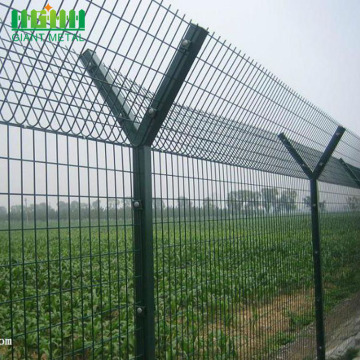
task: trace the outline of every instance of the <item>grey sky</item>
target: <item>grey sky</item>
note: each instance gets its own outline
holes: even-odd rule
[[[167,2],[195,21],[227,40],[271,71],[288,85],[326,112],[343,125],[359,135],[360,129],[360,0],[298,0],[172,0]]]

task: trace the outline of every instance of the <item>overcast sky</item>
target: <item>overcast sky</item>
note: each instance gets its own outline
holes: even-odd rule
[[[180,13],[186,13],[187,17],[221,36],[263,65],[295,90],[333,117],[340,123],[360,136],[360,0],[214,0],[166,0],[175,8],[180,9]]]

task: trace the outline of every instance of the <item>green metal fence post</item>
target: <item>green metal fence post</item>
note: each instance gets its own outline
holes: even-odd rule
[[[321,360],[325,360],[325,333],[324,322],[323,299],[322,269],[321,258],[320,230],[319,215],[319,209],[318,188],[317,179],[310,179],[311,214],[312,232],[313,259],[314,273],[315,307],[316,325],[317,359]]]
[[[134,198],[133,202],[134,212],[135,259],[136,297],[136,357],[149,360],[155,359],[155,314],[154,291],[154,260],[152,214],[152,181],[151,158],[151,145],[155,137],[167,115],[207,35],[207,31],[195,25],[191,25],[182,41],[156,94],[138,129],[137,136],[133,144]]]
[[[135,286],[135,306],[136,322],[135,320],[136,353],[137,357],[145,359],[155,359],[155,334],[154,313],[155,309],[154,300],[154,272],[153,249],[152,208],[152,183],[151,160],[151,148],[148,146],[133,147],[133,199],[134,221],[134,244]]]
[[[316,327],[317,359],[320,360],[325,360],[325,336],[323,300],[322,266],[321,261],[321,240],[320,233],[319,210],[318,187],[318,180],[331,156],[345,131],[343,127],[339,126],[319,160],[313,172],[292,144],[283,133],[279,134],[279,138],[297,163],[299,164],[310,181],[311,214],[312,230],[313,259],[314,275],[315,305]]]
[[[179,91],[185,80],[188,73],[208,34],[206,30],[191,23],[184,37],[180,43],[177,52],[173,58],[171,63],[147,111],[143,118],[137,133],[137,137],[133,144],[136,146],[141,145],[152,145],[152,144],[174,101]]]
[[[155,360],[155,314],[154,291],[154,260],[152,214],[152,180],[151,157],[151,146],[202,46],[208,33],[205,29],[191,23],[178,48],[160,85],[140,125],[134,122],[135,116],[118,89],[114,84],[114,80],[108,70],[93,51],[87,50],[81,55],[80,59],[94,82],[103,98],[120,124],[128,139],[133,147],[133,195],[134,229],[135,309],[135,337],[136,341],[135,354],[137,359]]]

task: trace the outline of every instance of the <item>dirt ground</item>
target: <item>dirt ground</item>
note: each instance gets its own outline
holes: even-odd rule
[[[336,359],[345,354],[348,349],[356,347],[360,347],[360,292],[351,298],[344,301],[337,306],[327,315],[325,320],[326,338],[326,357],[329,359]],[[310,360],[315,359],[316,355],[315,350],[316,346],[315,337],[315,326],[312,324],[299,334],[297,340],[285,346],[274,359],[279,360]]]

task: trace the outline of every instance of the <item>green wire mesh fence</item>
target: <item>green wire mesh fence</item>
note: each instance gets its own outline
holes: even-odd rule
[[[12,359],[281,359],[325,358],[325,348],[331,350],[339,323],[359,309],[355,306],[360,284],[357,268],[360,258],[359,225],[360,203],[360,138],[348,130],[342,135],[336,122],[242,52],[160,2],[148,0],[113,1],[97,0],[58,1],[52,10],[43,10],[44,21],[32,22],[32,10],[41,11],[48,3],[14,1],[0,5],[0,170],[0,288],[0,336],[11,341],[11,345],[0,347],[0,357]],[[85,30],[75,27],[81,16],[80,9],[85,11]],[[320,216],[321,236],[316,236],[316,218]],[[328,150],[337,133],[337,145]],[[319,191],[310,191],[309,179]],[[62,19],[63,8],[70,14]]]

